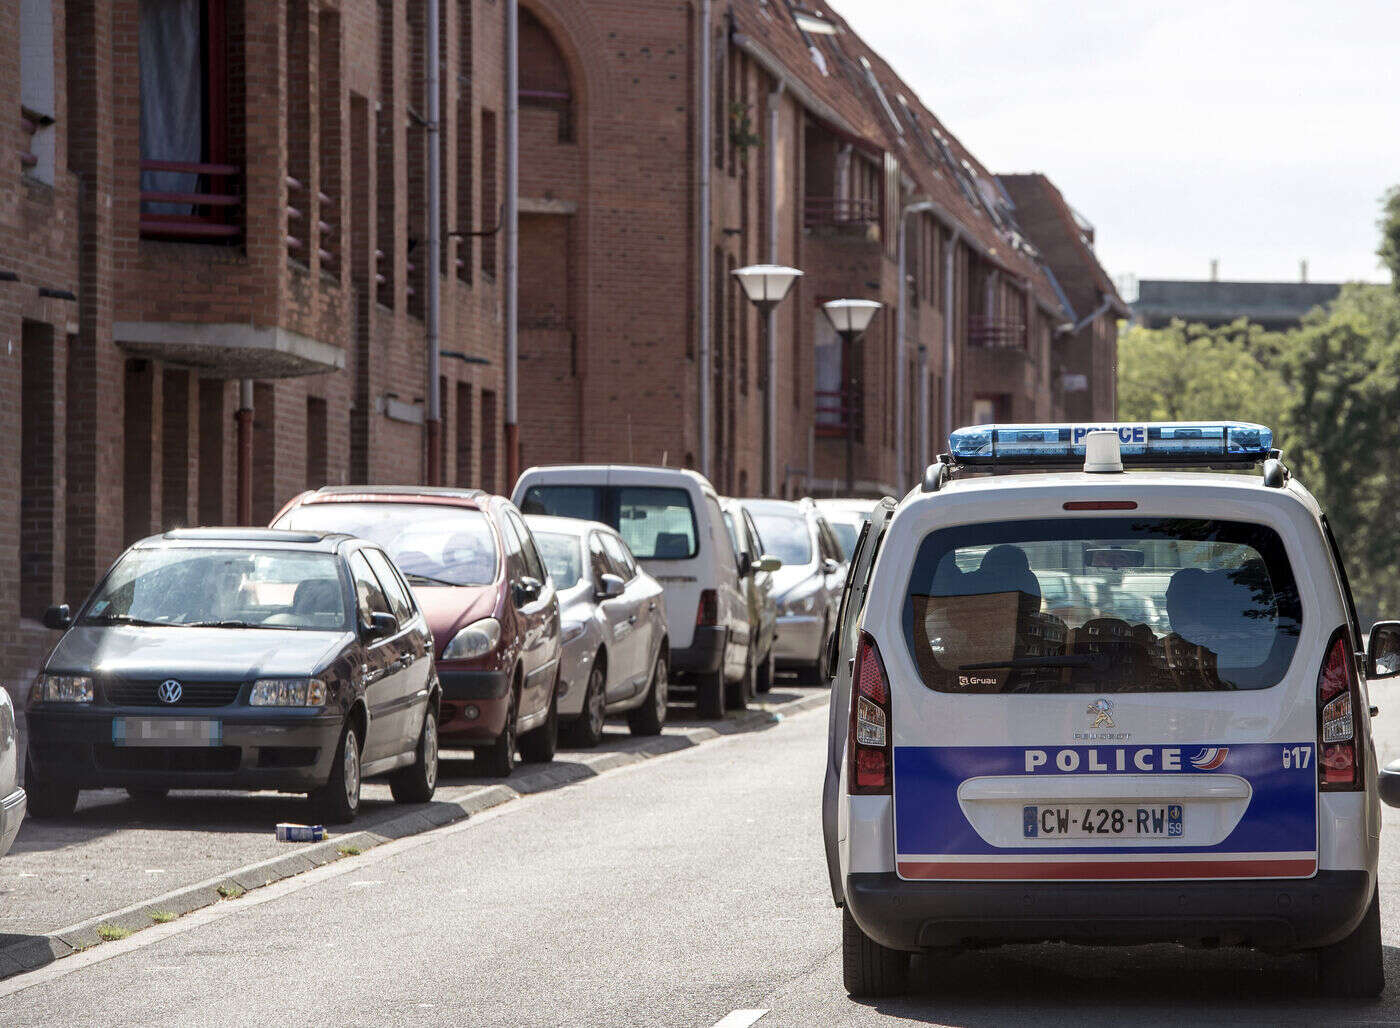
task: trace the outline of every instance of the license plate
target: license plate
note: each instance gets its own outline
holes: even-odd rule
[[[146,718],[129,717],[112,719],[112,741],[115,746],[140,747],[215,747],[222,745],[222,726],[219,720],[179,718]]]
[[[1178,803],[1104,806],[1027,805],[1023,807],[1023,836],[1028,839],[1181,838],[1183,833],[1183,805]]]

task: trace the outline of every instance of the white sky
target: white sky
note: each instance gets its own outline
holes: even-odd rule
[[[828,0],[855,29],[892,64],[943,122],[994,172],[1041,171],[1057,183],[1069,202],[1096,226],[1099,257],[1115,280],[1129,271],[1141,278],[1206,278],[1215,256],[1223,279],[1293,280],[1306,256],[1310,281],[1388,280],[1375,255],[1380,195],[1400,178],[1400,74],[1395,50],[1400,36],[1400,3],[1395,0],[1079,0],[979,0],[975,4],[918,0]]]

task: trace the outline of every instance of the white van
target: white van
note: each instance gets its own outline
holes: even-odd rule
[[[1316,953],[1322,990],[1333,995],[1374,996],[1383,986],[1377,877],[1380,814],[1367,682],[1376,655],[1367,658],[1339,552],[1318,503],[1283,467],[1267,428],[1229,422],[1210,425],[984,426],[953,433],[950,455],[931,467],[921,490],[877,506],[858,546],[843,603],[823,815],[833,897],[843,909],[844,984],[852,995],[890,994],[903,989],[910,953],[958,946],[1051,940],[1097,944],[1180,943]],[[1040,582],[1068,574],[1086,605],[1047,609]],[[1263,477],[1168,470],[1189,465],[1243,469],[1263,464]],[[1144,595],[1167,619],[1160,627],[1142,620]],[[1371,637],[1397,642],[1392,626],[1377,626]],[[996,477],[999,470],[1052,471]]]
[[[579,465],[529,468],[519,478],[511,499],[527,514],[555,515],[602,522],[616,529],[645,570],[663,586],[670,637],[670,669],[684,678],[677,684],[694,684],[701,717],[723,717],[727,697],[735,707],[753,695],[758,655],[751,652],[747,603],[740,587],[740,573],[714,488],[702,474],[682,469],[613,465]]]

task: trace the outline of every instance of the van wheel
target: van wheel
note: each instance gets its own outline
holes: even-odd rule
[[[518,709],[517,690],[513,685],[508,694],[508,702],[505,723],[500,736],[488,747],[479,748],[475,752],[476,761],[487,776],[501,778],[508,777],[515,767]]]
[[[739,682],[726,684],[726,705],[729,709],[745,711],[756,693],[757,668],[753,656],[752,647],[747,657],[743,676]]]
[[[759,665],[756,683],[756,692],[760,694],[768,693],[773,686],[775,675],[775,656],[771,645],[764,661]]]
[[[27,815],[39,819],[66,817],[74,813],[79,793],[78,786],[62,783],[45,782],[36,774],[32,761],[27,758],[24,785],[27,795]]]
[[[1380,925],[1378,886],[1364,917],[1349,936],[1316,952],[1320,991],[1326,996],[1338,998],[1374,998],[1382,993],[1385,982]]]
[[[725,711],[726,689],[723,660],[715,672],[697,677],[695,684],[696,690],[696,703],[698,714],[701,719],[712,720],[723,719]]]
[[[390,778],[391,793],[396,803],[424,803],[431,800],[435,792],[437,782],[439,757],[437,719],[435,711],[431,708],[426,712],[415,752],[415,762],[395,772]]]
[[[530,763],[547,763],[553,760],[557,747],[559,732],[557,702],[558,698],[557,689],[557,676],[551,692],[546,720],[544,724],[523,736],[520,741],[520,752],[524,761]]]
[[[331,824],[342,824],[354,821],[360,804],[361,788],[361,748],[354,724],[347,723],[341,736],[327,782],[309,795],[312,807],[325,822]]]
[[[603,667],[596,657],[588,678],[580,715],[567,726],[566,736],[569,744],[575,748],[592,748],[597,746],[601,740],[606,718],[605,674]]]
[[[886,997],[901,995],[906,991],[911,954],[887,948],[870,939],[855,922],[848,909],[842,908],[842,923],[843,984],[851,998]]]
[[[654,736],[660,734],[666,718],[669,695],[668,664],[665,654],[661,652],[657,658],[647,696],[642,705],[628,713],[629,729],[634,736]]]

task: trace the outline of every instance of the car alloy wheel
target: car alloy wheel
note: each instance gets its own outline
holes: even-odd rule
[[[595,664],[589,678],[586,715],[588,719],[590,735],[594,737],[600,736],[603,730],[606,717],[606,705],[605,684],[602,669]]]
[[[669,700],[669,687],[667,665],[665,658],[658,658],[654,671],[653,698],[656,713],[659,721],[664,722]]]
[[[439,763],[439,748],[436,716],[430,710],[425,718],[423,747],[424,771],[426,782],[430,791],[435,789]]]
[[[358,810],[361,788],[361,771],[359,742],[353,729],[347,734],[343,754],[343,775],[346,804],[351,811]]]

